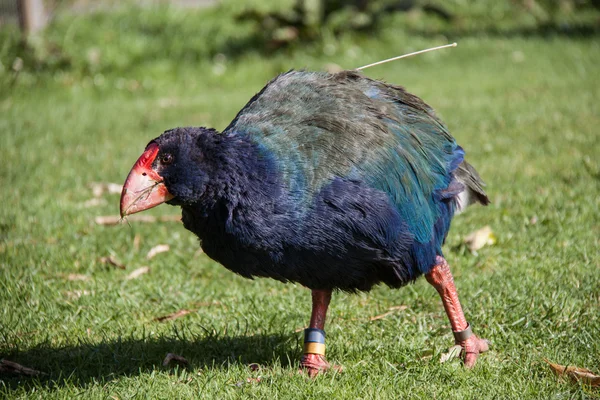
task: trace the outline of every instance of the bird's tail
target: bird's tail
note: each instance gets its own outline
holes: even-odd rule
[[[469,206],[469,205],[477,202],[483,205],[488,205],[490,201],[483,188],[485,184],[473,166],[471,166],[465,159],[462,162],[454,172],[455,177],[459,182],[463,184],[465,188],[462,192],[458,194],[457,203],[457,211],[461,212]]]

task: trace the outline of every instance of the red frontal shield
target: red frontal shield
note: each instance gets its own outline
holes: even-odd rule
[[[174,196],[170,194],[164,184],[161,176],[152,169],[152,165],[158,153],[159,149],[158,145],[153,142],[148,145],[146,149],[136,162],[128,175],[123,187],[120,203],[120,213],[122,217],[142,211],[156,206],[173,198]]]

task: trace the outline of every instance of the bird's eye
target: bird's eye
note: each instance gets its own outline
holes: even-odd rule
[[[160,160],[163,165],[168,165],[172,163],[173,161],[173,157],[171,154],[167,153],[163,155],[162,156]]]

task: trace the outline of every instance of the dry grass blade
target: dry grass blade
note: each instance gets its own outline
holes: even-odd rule
[[[398,306],[390,307],[388,312],[375,316],[369,318],[370,321],[374,321],[382,319],[396,312],[405,310],[409,307],[405,305],[400,305],[402,306]]]
[[[8,360],[0,359],[0,374],[9,374],[30,376],[47,375],[46,373],[36,370]]]
[[[183,357],[172,353],[168,353],[163,361],[162,366],[166,367],[173,363],[183,366],[188,366],[189,362]]]
[[[165,244],[162,244],[155,246],[149,250],[146,257],[147,259],[151,259],[154,257],[158,254],[169,251],[170,250],[170,246]]]
[[[184,316],[192,312],[192,310],[182,309],[173,313],[165,316],[157,317],[155,319],[155,321],[162,322],[168,321],[183,317]]]
[[[100,262],[104,264],[108,264],[113,266],[119,269],[126,269],[125,265],[119,262],[116,258],[112,256],[107,256],[109,257],[102,257],[100,258]]]
[[[143,266],[143,267],[138,268],[129,274],[125,279],[126,280],[130,280],[138,278],[142,275],[143,275],[149,272],[150,270],[151,269],[147,266]]]
[[[557,376],[562,377],[568,377],[574,381],[580,381],[584,383],[593,387],[600,387],[600,375],[595,374],[591,371],[585,368],[578,367],[572,366],[566,366],[550,362],[548,359],[543,359],[551,368]]]

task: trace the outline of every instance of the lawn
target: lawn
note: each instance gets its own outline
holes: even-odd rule
[[[0,357],[45,373],[36,377],[0,373],[0,398],[341,398],[527,398],[531,399],[600,398],[599,388],[557,379],[544,360],[587,368],[600,375],[600,46],[597,29],[535,31],[526,21],[506,15],[491,30],[477,25],[447,29],[411,15],[387,19],[380,30],[369,35],[324,35],[322,41],[268,53],[257,51],[255,41],[243,41],[249,27],[236,27],[230,18],[235,6],[212,10],[148,10],[66,16],[51,26],[31,59],[21,56],[25,66],[18,73],[12,68],[18,49],[11,34],[4,34],[0,57],[0,151]],[[334,293],[326,327],[329,360],[344,367],[343,373],[328,373],[313,380],[296,372],[302,351],[302,330],[310,317],[310,292],[301,286],[262,279],[250,281],[233,274],[203,255],[194,236],[177,221],[127,223],[114,226],[96,224],[95,217],[118,214],[119,195],[106,191],[94,194],[94,183],[121,183],[148,141],[170,127],[196,125],[224,128],[248,99],[276,74],[291,68],[326,69],[333,63],[348,68],[454,40],[459,46],[365,70],[366,75],[405,86],[436,109],[487,183],[492,205],[472,208],[455,218],[444,249],[452,269],[467,317],[476,332],[493,343],[472,371],[464,370],[458,358],[441,364],[440,357],[452,344],[452,336],[437,292],[423,279],[398,291],[381,286],[366,294]],[[463,245],[464,236],[489,224],[497,242],[472,253]],[[167,352],[187,358],[188,367],[161,366]],[[179,215],[178,209],[164,205],[145,214],[158,217]],[[157,245],[168,245],[170,249],[148,260],[147,253]],[[172,320],[157,320],[182,309],[190,312]],[[146,265],[150,271],[130,280],[130,273]],[[583,24],[599,20],[597,14],[581,16]],[[123,264],[124,270],[105,262],[109,256]]]

